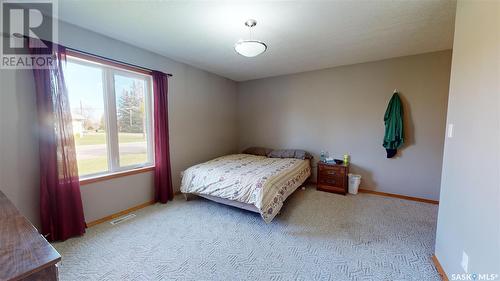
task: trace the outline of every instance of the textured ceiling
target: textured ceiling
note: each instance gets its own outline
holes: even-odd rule
[[[393,1],[225,1],[114,1],[106,0],[69,1],[59,0],[59,18],[65,21],[220,75],[240,81],[370,61],[447,49],[452,47],[456,1],[435,0]],[[263,55],[253,58],[245,58],[235,53],[233,46],[238,39],[249,39],[248,31],[243,24],[249,17],[259,21],[253,32],[253,38],[263,41],[268,45],[268,49]]]

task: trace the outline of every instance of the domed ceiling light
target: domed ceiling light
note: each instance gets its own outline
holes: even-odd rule
[[[249,28],[250,38],[249,40],[239,40],[239,41],[235,43],[234,48],[237,53],[243,56],[248,57],[254,57],[259,55],[266,51],[267,47],[267,45],[261,41],[255,40],[252,39],[251,28],[255,26],[256,26],[257,22],[253,19],[250,19],[245,22],[245,25]]]

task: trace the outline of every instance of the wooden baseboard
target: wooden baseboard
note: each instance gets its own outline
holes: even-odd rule
[[[129,213],[146,207],[155,204],[155,201],[150,201],[145,203],[144,203],[125,210],[118,212],[100,219],[93,221],[87,223],[87,227],[91,227],[96,225],[122,216]]]
[[[372,190],[362,189],[357,190],[362,193],[367,193],[382,196],[384,196],[396,198],[408,200],[433,204],[439,204],[439,201],[421,198],[408,196],[396,194],[389,193],[376,191]]]
[[[432,260],[440,276],[443,281],[449,281],[449,280],[446,274],[439,261],[435,255],[433,255],[432,258]]]
[[[408,196],[404,195],[390,193],[382,192],[371,190],[360,188],[359,187],[358,192],[363,193],[367,193],[381,196],[385,196],[390,197],[402,199],[413,201],[429,203],[438,205],[439,201],[421,198]],[[307,184],[312,185],[317,185],[317,181],[311,181]]]

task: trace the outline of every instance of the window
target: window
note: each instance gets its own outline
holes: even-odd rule
[[[152,105],[152,76],[147,74],[81,55],[73,54],[68,57],[64,71],[72,117],[73,130],[74,134],[79,175],[81,179],[91,178],[134,169],[153,166],[154,160],[153,148]]]

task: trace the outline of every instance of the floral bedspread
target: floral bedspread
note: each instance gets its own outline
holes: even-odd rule
[[[259,210],[262,217],[266,222],[270,222],[280,210],[286,198],[310,176],[311,172],[309,160],[305,160],[289,158],[270,158],[245,154],[235,154],[221,157],[191,167],[184,172],[181,187],[182,193],[189,193],[209,195],[253,205]]]

